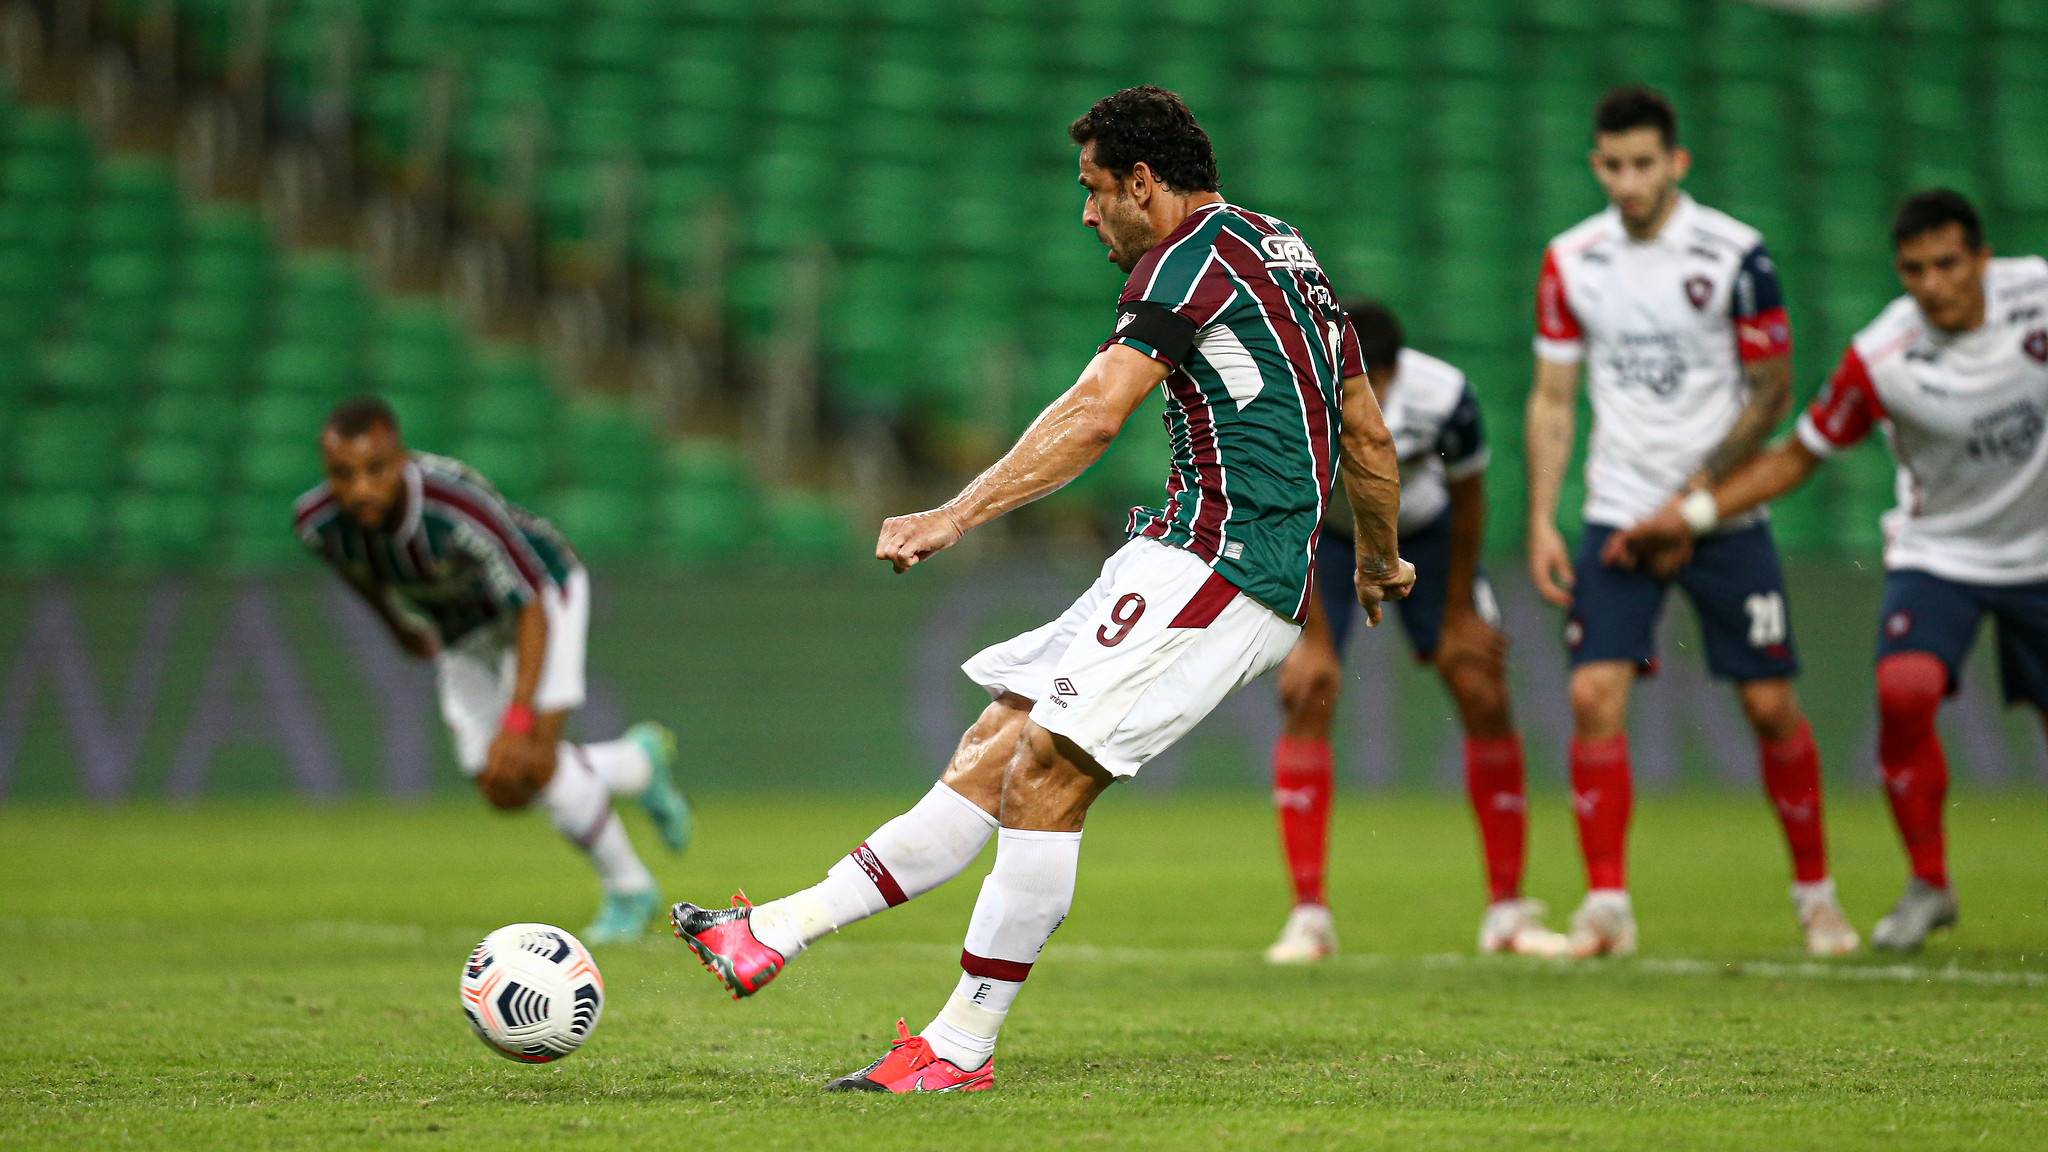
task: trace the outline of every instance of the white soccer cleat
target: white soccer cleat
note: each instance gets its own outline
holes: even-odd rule
[[[1795,883],[1791,887],[1790,894],[1806,939],[1806,947],[1809,954],[1822,957],[1842,956],[1855,952],[1861,943],[1859,935],[1849,922],[1839,905],[1833,880],[1829,878],[1808,884]]]
[[[1572,917],[1568,940],[1568,952],[1573,958],[1584,959],[1602,955],[1621,957],[1633,955],[1637,948],[1637,930],[1628,893],[1619,889],[1590,890]]]
[[[1544,903],[1535,899],[1517,898],[1494,902],[1487,907],[1478,935],[1478,950],[1482,953],[1506,953],[1544,958],[1561,958],[1569,953],[1568,937],[1543,925],[1542,920],[1548,909]]]
[[[1317,962],[1334,953],[1338,949],[1333,917],[1328,907],[1317,904],[1300,904],[1292,910],[1278,939],[1264,951],[1264,958],[1268,963],[1279,965],[1297,965]]]

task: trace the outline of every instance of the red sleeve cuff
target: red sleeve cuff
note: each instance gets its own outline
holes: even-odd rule
[[[1791,336],[1788,316],[1784,307],[1775,307],[1750,317],[1737,317],[1734,322],[1740,359],[1746,363],[1787,355],[1791,352]]]

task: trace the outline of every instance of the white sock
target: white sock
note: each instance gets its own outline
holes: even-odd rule
[[[978,1069],[991,1058],[1000,1029],[1028,972],[1070,909],[1076,881],[1081,833],[1003,829],[999,832],[996,865],[982,886],[966,937],[962,958],[963,978],[940,1013],[922,1033],[936,1054],[966,1070]]]
[[[563,745],[566,754],[580,753],[588,766],[604,784],[610,795],[637,797],[645,791],[651,779],[652,765],[644,749],[636,741],[621,739],[581,745]]]
[[[791,960],[818,938],[942,885],[964,870],[977,857],[997,825],[996,819],[943,783],[938,783],[914,807],[883,825],[860,846],[829,868],[827,877],[815,886],[756,907],[750,921],[756,939]]]
[[[553,777],[539,797],[555,828],[585,852],[592,862],[607,893],[640,893],[654,889],[654,878],[635,853],[619,818],[611,809],[610,795],[604,783],[570,747],[565,744]]]

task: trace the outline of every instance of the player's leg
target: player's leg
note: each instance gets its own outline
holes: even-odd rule
[[[1634,952],[1636,929],[1626,881],[1626,842],[1632,811],[1632,781],[1626,732],[1627,703],[1637,674],[1654,665],[1654,632],[1665,594],[1664,585],[1645,573],[1616,569],[1600,563],[1600,549],[1613,530],[1589,524],[1583,531],[1575,569],[1574,605],[1567,623],[1567,641],[1573,666],[1569,684],[1574,729],[1569,751],[1571,797],[1588,884],[1587,895],[1572,919],[1569,948],[1576,957]]]
[[[1326,903],[1327,830],[1335,783],[1330,735],[1341,679],[1340,656],[1352,621],[1352,545],[1347,541],[1325,535],[1318,543],[1316,589],[1302,634],[1276,673],[1284,727],[1272,750],[1272,781],[1276,820],[1294,894],[1294,903],[1277,941],[1266,949],[1265,960],[1275,964],[1310,963],[1333,953],[1337,945],[1333,919]]]
[[[1761,782],[1781,825],[1792,863],[1791,899],[1809,952],[1820,956],[1852,952],[1860,942],[1840,908],[1828,870],[1823,815],[1821,765],[1818,750],[1791,683],[1798,667],[1779,557],[1767,525],[1760,524],[1702,538],[1677,578],[1698,614],[1710,674],[1735,682],[1737,696],[1758,743]]]
[[[1034,699],[1052,691],[1053,670],[1069,642],[1101,603],[1126,557],[1121,551],[1106,563],[1102,575],[1062,616],[1047,625],[980,652],[962,670],[991,694],[992,702],[962,738],[939,783],[912,809],[889,822],[829,869],[823,882],[753,909],[737,898],[732,909],[711,909],[680,902],[671,911],[676,933],[736,997],[754,994],[816,939],[944,884],[972,863],[995,830],[1005,774]]]
[[[1871,930],[1872,947],[1896,951],[1917,951],[1930,931],[1953,924],[1958,913],[1946,866],[1943,814],[1948,781],[1947,762],[1935,721],[1941,702],[1956,691],[1983,610],[1975,588],[1915,570],[1887,573],[1882,609],[1876,678],[1879,714],[1879,762],[1887,798],[1909,860],[1911,874],[1895,907]]]
[[[1111,591],[1059,658],[1050,695],[1036,704],[1005,776],[996,865],[981,890],[963,949],[961,980],[939,1016],[917,1037],[905,1036],[880,1060],[828,1088],[885,1091],[969,1090],[993,1085],[992,1052],[1010,1006],[1053,930],[1063,921],[1071,902],[1083,821],[1089,805],[1114,778],[1132,775],[1200,721],[1227,695],[1280,662],[1297,641],[1299,629],[1233,588],[1184,551],[1140,539],[1119,554],[1131,560]]]

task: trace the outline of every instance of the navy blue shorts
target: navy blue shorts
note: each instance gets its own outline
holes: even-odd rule
[[[1990,614],[1995,622],[2002,688],[2007,703],[2029,702],[2048,711],[2048,581],[2006,586],[1959,582],[1917,570],[1897,570],[1886,574],[1877,650],[1879,658],[1901,651],[1927,652],[1939,658],[1948,668],[1950,694],[1959,689],[1965,664],[1983,615]]]
[[[1780,562],[1766,524],[1698,538],[1691,558],[1673,579],[1693,604],[1701,626],[1709,671],[1717,677],[1741,682],[1792,677],[1797,671]],[[1656,667],[1654,637],[1668,585],[1641,571],[1626,570],[1601,564],[1600,551],[1615,529],[1586,524],[1575,569],[1574,605],[1567,622],[1566,639],[1572,665],[1617,660],[1633,662],[1648,672]]]
[[[1398,542],[1399,554],[1416,568],[1417,579],[1409,596],[1392,604],[1418,661],[1433,660],[1448,599],[1451,546],[1451,516],[1449,510],[1422,528],[1400,535]],[[1356,614],[1362,612],[1355,592],[1355,545],[1352,538],[1325,530],[1319,537],[1316,556],[1318,594],[1329,623],[1332,641],[1341,660]],[[1475,574],[1474,607],[1487,622],[1499,626],[1497,602],[1483,567]]]

